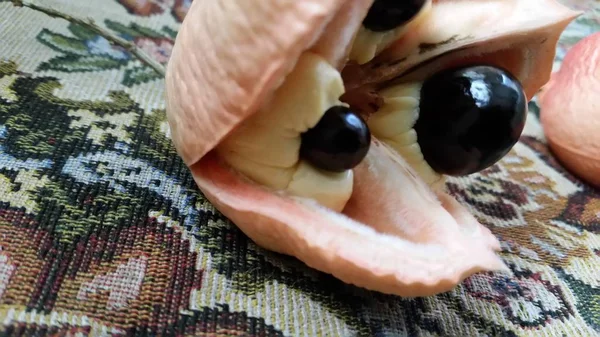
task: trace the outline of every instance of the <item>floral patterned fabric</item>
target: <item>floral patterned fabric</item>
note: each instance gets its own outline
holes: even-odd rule
[[[0,1],[0,319],[3,336],[550,336],[600,336],[600,192],[587,186],[563,169],[548,150],[538,120],[539,110],[534,99],[525,134],[511,153],[495,166],[473,177],[449,180],[448,187],[502,241],[502,256],[513,272],[513,277],[487,272],[473,276],[451,291],[434,297],[410,299],[389,296],[346,285],[328,275],[312,270],[293,258],[266,251],[253,243],[205,200],[169,141],[164,109],[163,80],[155,68],[167,63],[178,28],[192,0],[77,0]],[[557,52],[556,69],[568,49],[581,38],[600,29],[600,1],[568,0],[567,5],[586,11],[564,33]]]

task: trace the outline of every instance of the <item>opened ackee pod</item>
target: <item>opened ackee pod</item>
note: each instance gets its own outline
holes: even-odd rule
[[[178,34],[166,74],[167,111],[173,143],[208,200],[261,247],[294,256],[314,268],[361,287],[402,296],[424,296],[446,291],[476,272],[506,269],[497,253],[500,245],[496,238],[444,190],[444,175],[469,175],[492,165],[505,155],[517,141],[524,127],[528,100],[548,80],[559,35],[577,14],[552,0],[441,0],[437,1],[293,0],[247,1],[207,0],[193,2]]]

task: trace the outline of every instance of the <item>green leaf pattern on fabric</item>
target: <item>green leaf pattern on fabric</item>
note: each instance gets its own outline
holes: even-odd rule
[[[118,47],[91,29],[0,0],[0,23],[7,22],[34,37],[16,44],[17,52],[10,54],[12,46],[0,49],[0,284],[0,332],[2,336],[282,336],[534,337],[595,337],[600,334],[599,311],[600,222],[596,215],[600,202],[600,193],[580,183],[556,161],[547,147],[537,120],[540,112],[535,99],[529,104],[528,129],[511,153],[494,167],[471,177],[449,180],[448,190],[502,241],[502,255],[513,274],[483,273],[472,276],[447,293],[425,298],[399,298],[355,287],[306,266],[298,260],[260,248],[206,200],[171,143],[164,102],[164,82],[125,48]],[[54,6],[74,17],[93,19],[104,31],[128,41],[163,65],[167,59],[180,21],[192,0],[97,0],[90,2],[71,0],[47,0],[34,3]],[[570,0],[571,5],[587,10],[563,35],[557,53],[557,65],[570,46],[591,30],[598,29],[597,1]],[[0,39],[14,36],[10,27],[0,24]]]
[[[70,73],[104,71],[125,68],[125,74],[121,82],[124,86],[129,87],[161,79],[161,75],[146,65],[141,65],[131,54],[128,50],[113,44],[109,39],[91,30],[76,24],[69,24],[68,29],[73,36],[69,36],[44,29],[37,35],[37,40],[50,48],[63,54],[40,64],[37,70],[42,71],[50,70]],[[104,23],[111,33],[127,41],[155,58],[162,64],[166,64],[170,53],[176,32],[166,26],[159,31],[145,27],[134,22],[127,25],[107,19]]]

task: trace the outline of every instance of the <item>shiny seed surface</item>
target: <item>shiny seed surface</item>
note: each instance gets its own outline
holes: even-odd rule
[[[302,141],[300,151],[300,156],[315,166],[326,171],[340,172],[351,169],[360,163],[366,155],[370,146],[371,136],[370,132],[365,122],[360,116],[344,106],[335,106],[327,110],[317,125],[301,135]]]
[[[425,160],[436,172],[454,176],[463,176],[481,171],[491,166],[508,153],[518,140],[524,128],[527,110],[526,99],[522,86],[516,78],[505,70],[489,66],[481,65],[446,70],[434,75],[423,83],[420,95],[419,118],[414,128],[417,133],[418,141]]]
[[[371,31],[380,32],[388,31],[398,27],[407,22],[417,15],[426,2],[426,0],[375,0],[363,22],[363,26]]]

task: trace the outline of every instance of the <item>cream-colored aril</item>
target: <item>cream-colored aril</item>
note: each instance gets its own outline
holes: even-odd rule
[[[388,31],[382,32],[371,31],[363,26],[361,26],[356,35],[350,52],[349,59],[359,64],[364,64],[370,61],[405,34],[424,18],[431,8],[431,2],[428,1],[414,18],[410,21],[394,29]]]
[[[438,186],[443,182],[443,177],[433,170],[424,158],[418,142],[418,137],[414,127],[419,117],[419,108],[421,83],[409,83],[407,84],[401,84],[389,87],[379,92],[384,102],[380,109],[369,118],[367,123],[371,132],[375,137],[388,145],[401,155],[407,162],[420,176],[427,184],[433,187]]]
[[[243,175],[264,186],[275,190],[287,192],[291,195],[313,199],[322,205],[340,212],[352,194],[353,182],[352,169],[340,173],[324,171],[313,166],[299,157],[302,133],[315,126],[327,110],[333,106],[344,105],[338,98],[344,93],[344,86],[339,72],[318,55],[307,52],[302,55],[293,71],[288,76],[269,101],[256,114],[246,120],[217,147],[217,151],[223,160]],[[372,134],[398,152],[429,186],[437,185],[442,179],[426,162],[417,143],[417,134],[413,128],[419,116],[419,98],[421,83],[396,85],[383,90],[379,93],[384,100],[383,106],[368,119],[367,123]]]
[[[300,58],[294,69],[265,105],[256,113],[245,121],[218,146],[217,151],[221,158],[240,173],[262,185],[277,190],[286,191],[292,195],[313,199],[322,205],[340,212],[352,194],[353,174],[351,170],[339,173],[327,172],[320,170],[299,158],[302,133],[315,126],[327,110],[333,106],[344,105],[338,99],[344,92],[344,85],[340,73],[324,59],[313,53],[305,52]]]
[[[382,32],[378,32],[370,31],[363,26],[362,25],[357,34],[349,56],[349,59],[358,63],[359,64],[364,64],[370,61],[378,54],[396,40],[399,36],[403,34],[407,28],[406,26],[401,26],[390,31]]]

